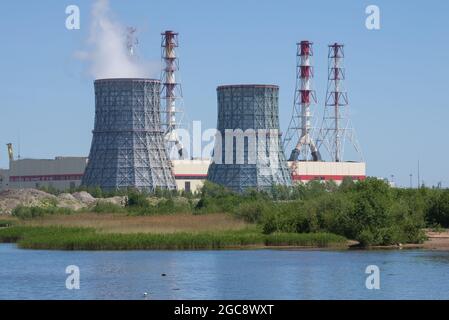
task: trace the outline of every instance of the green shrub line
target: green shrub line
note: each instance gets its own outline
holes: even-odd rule
[[[0,230],[0,242],[7,243],[18,243],[19,248],[30,249],[67,250],[189,250],[212,249],[242,248],[254,246],[267,246],[274,247],[285,246],[308,247],[345,247],[347,242],[345,238],[337,235],[325,233],[295,234],[279,233],[267,235],[261,233],[254,229],[235,231],[230,231],[195,233],[152,234],[148,233],[124,234],[100,233],[91,228],[46,227],[14,226],[10,228]]]
[[[55,206],[57,205],[52,205],[44,207],[39,207],[35,206],[33,207],[29,207],[20,205],[12,210],[12,215],[16,217],[24,220],[42,217],[49,215],[67,215],[75,213],[75,211],[71,209],[67,208],[60,208]]]
[[[425,239],[424,228],[449,228],[449,189],[428,188],[423,186],[418,189],[408,189],[392,188],[387,182],[374,178],[368,178],[363,181],[356,182],[346,178],[339,187],[334,181],[312,181],[306,184],[300,184],[290,187],[276,186],[264,191],[248,190],[241,195],[207,181],[199,192],[194,194],[163,190],[157,190],[153,193],[142,193],[132,189],[113,192],[103,192],[100,188],[86,189],[96,197],[116,195],[126,195],[127,201],[124,207],[101,201],[92,207],[78,211],[60,208],[50,202],[43,207],[35,208],[19,207],[13,210],[13,216],[23,219],[39,218],[46,215],[82,213],[86,212],[123,214],[135,216],[175,214],[189,214],[200,215],[214,213],[226,213],[250,223],[255,224],[267,235],[274,233],[331,233],[358,241],[364,246],[377,245],[389,245],[399,243],[422,243]]]
[[[119,205],[107,202],[97,202],[92,208],[85,210],[80,210],[83,211],[88,211],[99,214],[106,213],[110,214],[111,213],[128,213],[127,209]]]
[[[16,222],[11,220],[6,220],[0,219],[0,228],[3,228],[10,227],[16,224]]]

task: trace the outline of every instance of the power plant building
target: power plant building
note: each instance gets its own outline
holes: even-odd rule
[[[366,177],[366,164],[363,162],[345,162],[303,161],[297,162],[289,161],[288,163],[292,173],[292,178],[294,183],[306,183],[312,181],[333,181],[339,184],[345,179],[349,178],[355,181],[363,181]]]
[[[53,188],[60,191],[67,191],[80,186],[88,161],[88,157],[57,157],[54,159],[28,159],[10,160],[10,169],[0,169],[0,190],[11,189],[34,188]],[[177,189],[194,192],[199,190],[202,186],[207,177],[207,171],[210,164],[210,160],[195,159],[197,160],[172,160],[172,171],[175,178]]]
[[[87,157],[57,157],[54,159],[26,159],[10,160],[10,168],[6,169],[0,170],[0,190],[5,189],[33,188],[48,187],[54,188],[60,190],[68,190],[80,186],[87,162]]]
[[[364,180],[366,176],[366,166],[348,115],[348,96],[345,90],[344,45],[337,43],[329,44],[328,63],[328,83],[321,128],[313,128],[313,113],[318,103],[314,87],[313,42],[305,40],[297,44],[296,86],[292,117],[282,145],[282,132],[279,126],[279,87],[274,85],[263,85],[251,84],[218,86],[217,91],[218,114],[217,121],[217,133],[212,159],[188,159],[187,153],[175,130],[181,127],[182,95],[179,79],[174,75],[180,70],[176,51],[178,44],[178,33],[168,30],[162,34],[162,56],[164,64],[161,80],[133,78],[101,79],[95,81],[95,121],[89,157],[59,157],[48,159],[14,159],[12,144],[8,143],[9,169],[0,169],[0,190],[11,188],[31,188],[50,187],[63,191],[75,188],[82,185],[110,190],[133,187],[143,191],[153,191],[157,188],[172,190],[198,191],[206,179],[237,192],[242,192],[248,189],[268,190],[274,185],[291,185],[295,183],[306,183],[313,180],[342,182],[346,177],[355,180]],[[345,144],[350,144],[360,157],[360,161],[349,161],[344,156]],[[168,148],[174,144],[178,151],[178,159],[170,159]],[[161,109],[161,96],[164,102]]]
[[[203,186],[204,182],[207,178],[207,173],[211,162],[210,159],[194,159],[190,160],[172,160],[174,174],[178,190],[184,190],[188,192],[194,192],[198,191]]]

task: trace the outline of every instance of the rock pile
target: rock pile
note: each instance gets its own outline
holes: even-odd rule
[[[39,207],[44,207],[53,206],[75,210],[92,207],[98,203],[109,203],[117,205],[124,206],[127,198],[118,196],[109,198],[97,199],[85,191],[73,193],[74,194],[66,193],[62,193],[57,196],[35,189],[8,189],[0,192],[0,215],[5,214],[10,215],[14,208],[20,205],[30,207],[36,206]]]

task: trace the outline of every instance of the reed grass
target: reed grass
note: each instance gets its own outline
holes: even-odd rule
[[[238,231],[205,232],[197,233],[179,233],[163,234],[143,233],[125,234],[99,233],[93,228],[79,228],[54,226],[48,227],[15,226],[0,230],[0,242],[17,242],[20,248],[29,249],[74,250],[189,250],[212,249],[225,249],[232,248],[293,246],[302,247],[342,247],[346,245],[346,238],[337,235],[325,233],[312,233],[308,234],[284,233],[265,235],[252,228]]]
[[[78,213],[71,215],[57,215],[20,221],[22,225],[31,226],[40,226],[44,227],[51,226],[76,227],[93,228],[102,233],[172,233],[185,232],[190,233],[223,231],[228,230],[239,230],[255,226],[233,217],[227,214],[211,214],[200,216],[189,214],[165,215],[139,216],[130,216],[125,214],[91,213]]]
[[[3,228],[12,226],[16,224],[16,221],[15,220],[7,219],[0,219],[0,228]]]

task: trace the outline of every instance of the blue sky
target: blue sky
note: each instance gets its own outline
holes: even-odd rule
[[[346,45],[347,87],[351,106],[351,117],[367,163],[367,173],[372,176],[389,177],[393,174],[396,183],[409,186],[409,174],[413,173],[416,186],[417,162],[421,163],[421,177],[428,186],[442,182],[443,186],[449,186],[448,99],[449,49],[447,16],[449,12],[449,2],[437,0],[421,1],[362,0],[342,1],[274,1],[254,0],[228,1],[170,0],[170,7],[166,1],[111,1],[111,7],[116,18],[125,25],[132,25],[139,29],[139,53],[144,58],[158,63],[160,59],[160,32],[168,28],[180,32],[180,51],[185,108],[191,120],[201,120],[204,129],[216,126],[216,86],[222,84],[247,83],[267,83],[280,85],[280,114],[282,131],[286,130],[291,113],[295,81],[295,43],[306,38],[315,43],[315,85],[319,100],[318,109],[322,110],[326,86],[327,44],[337,41]],[[21,157],[46,158],[61,155],[88,155],[94,116],[93,79],[87,74],[85,65],[73,57],[75,52],[84,48],[89,32],[91,1],[15,1],[1,2],[0,32],[3,45],[0,54],[0,121],[0,167],[8,167],[5,143],[14,142],[17,152],[19,140]],[[378,5],[381,13],[381,30],[372,31],[365,29],[365,7],[371,4]],[[69,31],[65,27],[65,7],[71,4],[78,5],[81,11],[81,29]]]

